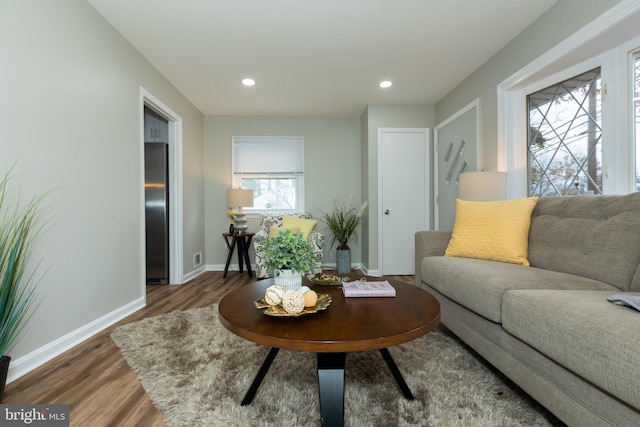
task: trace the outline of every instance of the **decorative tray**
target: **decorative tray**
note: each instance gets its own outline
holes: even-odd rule
[[[323,273],[319,273],[309,279],[313,284],[320,285],[335,285],[339,286],[343,284],[342,278],[332,275]]]
[[[297,317],[305,315],[314,314],[322,310],[326,310],[329,306],[332,300],[328,294],[318,294],[318,299],[315,306],[311,307],[305,307],[302,312],[295,314],[289,314],[281,305],[273,306],[267,304],[264,298],[261,298],[254,303],[257,309],[265,309],[264,314],[269,316],[280,317]]]

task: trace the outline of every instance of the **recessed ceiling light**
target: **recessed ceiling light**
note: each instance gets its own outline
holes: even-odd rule
[[[380,82],[379,86],[382,88],[387,88],[391,86],[392,86],[392,82],[387,80],[385,81]]]
[[[249,78],[245,78],[242,80],[242,84],[246,86],[253,86],[255,85],[255,81],[253,79]]]

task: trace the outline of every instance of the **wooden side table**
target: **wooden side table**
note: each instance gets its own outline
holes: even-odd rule
[[[251,241],[255,233],[247,233],[237,234],[223,233],[224,240],[229,251],[228,254],[225,266],[223,278],[226,278],[232,256],[233,256],[234,250],[237,246],[238,261],[240,274],[243,272],[243,262],[246,263],[247,270],[249,277],[253,277],[251,269],[251,264],[249,256],[249,250]]]

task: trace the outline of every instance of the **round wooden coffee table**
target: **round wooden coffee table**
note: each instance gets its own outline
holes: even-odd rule
[[[254,307],[254,302],[263,297],[267,287],[273,284],[273,279],[267,279],[235,289],[221,299],[219,306],[219,320],[229,331],[248,340],[271,348],[241,404],[246,405],[250,404],[279,349],[313,352],[317,354],[318,380],[322,426],[342,426],[344,422],[344,372],[346,353],[379,349],[406,399],[413,399],[412,393],[387,348],[413,340],[434,329],[439,321],[440,307],[436,298],[418,287],[398,282],[390,282],[396,290],[396,297],[345,298],[340,286],[323,286],[307,284],[319,294],[329,294],[333,300],[327,310],[301,317],[270,317]]]

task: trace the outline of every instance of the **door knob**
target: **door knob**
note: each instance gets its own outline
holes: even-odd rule
[[[385,215],[389,215],[390,212],[387,208],[384,212]]]

